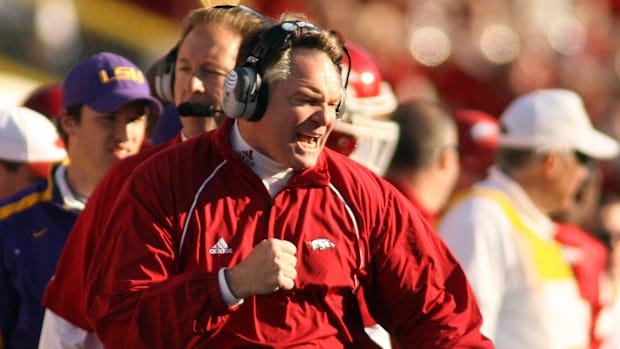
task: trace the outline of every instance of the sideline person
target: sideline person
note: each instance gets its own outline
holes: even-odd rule
[[[484,318],[482,332],[493,339],[498,348],[559,349],[588,347],[591,316],[589,306],[580,294],[577,281],[562,247],[555,237],[557,227],[551,218],[554,214],[566,211],[573,203],[578,189],[588,175],[590,158],[608,159],[618,155],[618,145],[616,141],[593,128],[581,98],[572,91],[564,89],[542,89],[520,96],[511,103],[500,117],[500,133],[495,164],[490,170],[487,178],[475,184],[472,189],[456,197],[450,208],[440,221],[437,229],[463,266],[473,287]]]
[[[394,155],[388,168],[385,178],[403,193],[416,207],[432,226],[436,223],[436,218],[446,205],[453,191],[459,177],[459,144],[457,128],[450,110],[440,102],[416,100],[400,104],[393,113],[391,119],[397,123],[400,130],[400,134]]]
[[[28,187],[43,178],[47,178],[53,165],[57,164],[66,159],[67,155],[64,144],[58,134],[55,126],[47,117],[31,109],[24,107],[6,107],[0,109],[0,200],[5,199]]]
[[[138,152],[146,139],[147,114],[161,112],[161,103],[152,97],[142,71],[130,61],[123,57],[109,52],[102,52],[85,59],[72,68],[63,82],[62,111],[58,121],[60,134],[66,146],[69,161],[53,168],[49,177],[41,180],[0,203],[0,319],[6,347],[24,349],[37,347],[44,313],[41,302],[46,285],[52,275],[63,246],[76,219],[97,184],[112,165],[125,158]]]

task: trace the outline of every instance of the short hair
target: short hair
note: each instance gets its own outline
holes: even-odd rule
[[[342,71],[342,65],[344,54],[344,46],[342,38],[336,32],[321,29],[317,27],[312,26],[295,29],[288,40],[289,46],[285,49],[277,53],[263,58],[259,68],[259,72],[262,76],[263,80],[267,83],[267,87],[271,87],[277,81],[285,79],[290,75],[291,67],[291,51],[297,48],[306,48],[317,49],[326,53],[334,65],[340,75]],[[259,43],[263,34],[270,29],[266,29],[257,33],[249,40],[244,44],[240,50],[240,59],[245,62],[255,46]],[[280,24],[286,22],[304,22],[309,23],[306,17],[299,14],[286,13],[281,16]]]
[[[229,27],[231,29],[238,32],[243,39],[251,38],[255,33],[272,25],[272,20],[244,6],[223,5],[196,9],[190,12],[185,18],[183,22],[181,37],[177,46],[180,46],[189,33],[195,28],[202,25],[217,24]],[[239,57],[246,54],[240,51]],[[238,60],[238,65],[244,61]]]
[[[391,115],[391,119],[399,125],[400,133],[395,152],[389,167],[390,170],[404,170],[408,169],[416,171],[429,167],[435,160],[438,154],[444,147],[457,144],[447,144],[450,134],[456,143],[457,139],[457,127],[448,107],[439,102],[417,100],[401,103]]]
[[[72,118],[78,125],[81,121],[82,114],[83,104],[71,106],[65,108],[67,117]],[[59,117],[54,120],[57,131],[60,137],[67,147],[69,143],[68,135],[65,131],[62,125],[61,117]]]

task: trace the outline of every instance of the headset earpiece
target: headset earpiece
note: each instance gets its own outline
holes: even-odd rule
[[[258,121],[262,116],[266,108],[268,97],[268,90],[267,85],[263,83],[261,75],[263,61],[268,57],[272,58],[289,45],[289,41],[293,31],[298,27],[297,24],[286,22],[264,31],[252,49],[251,53],[244,66],[235,69],[227,74],[224,86],[222,103],[224,114],[231,118],[239,118],[251,121]]]
[[[342,95],[341,100],[336,108],[336,118],[341,120],[344,115],[346,108],[346,93],[347,95],[346,85],[342,87]]]
[[[174,96],[175,66],[178,53],[178,45],[175,45],[158,64],[157,70],[155,75],[154,84],[154,91],[160,100],[169,103],[174,103]]]
[[[231,118],[240,118],[250,120],[256,109],[256,104],[261,83],[261,77],[255,70],[250,67],[244,66],[235,69],[227,74],[224,84],[223,105],[224,114]]]

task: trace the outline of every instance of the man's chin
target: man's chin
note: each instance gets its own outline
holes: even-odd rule
[[[296,170],[301,170],[308,169],[313,167],[317,165],[318,160],[318,156],[311,156],[305,155],[307,156],[296,156],[294,161],[293,162],[290,167]]]
[[[577,209],[578,205],[574,201],[570,200],[570,201],[564,203],[563,205],[559,204],[553,209],[548,213],[548,216],[564,221],[571,218],[573,212]]]
[[[197,136],[203,133],[216,129],[223,119],[225,117],[220,117],[202,117],[196,117],[186,118],[184,124],[184,132],[188,136],[192,137]]]
[[[207,118],[209,119],[209,130],[212,129],[219,127],[227,117],[222,113],[217,113],[215,116]]]
[[[112,154],[110,162],[114,163],[129,157],[137,153],[138,152],[120,151],[116,151],[112,153]]]

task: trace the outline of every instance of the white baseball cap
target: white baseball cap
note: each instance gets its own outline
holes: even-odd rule
[[[567,146],[595,159],[610,159],[618,155],[620,148],[617,141],[594,128],[586,111],[582,100],[575,92],[564,89],[544,89],[525,94],[515,99],[506,109],[500,117],[500,122],[502,129],[499,139],[499,146],[506,148],[541,148],[551,146]]]
[[[62,161],[67,157],[67,153],[54,125],[47,117],[31,109],[24,107],[5,107],[0,109],[0,159],[10,161],[27,163],[32,165],[53,163]],[[36,173],[37,166],[31,166]],[[45,176],[46,174],[38,174]]]

